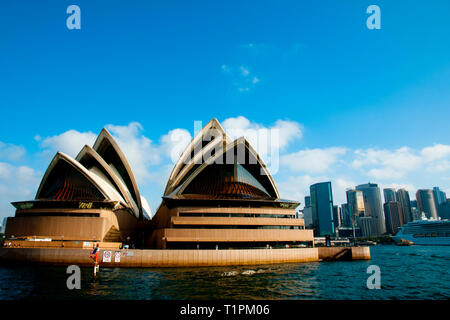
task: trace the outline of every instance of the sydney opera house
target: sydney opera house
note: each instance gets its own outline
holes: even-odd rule
[[[282,200],[272,177],[262,160],[246,139],[242,138],[232,141],[227,135],[217,120],[213,119],[198,133],[184,151],[175,165],[167,183],[162,201],[153,219],[155,229],[150,240],[150,246],[158,248],[206,248],[261,247],[279,245],[294,245],[306,242],[313,243],[313,230],[304,230],[304,219],[296,219],[295,209],[300,203],[293,201]]]
[[[92,147],[85,146],[74,159],[62,153],[56,154],[44,175],[34,200],[13,203],[16,209],[15,217],[7,219],[6,238],[23,239],[50,239],[54,241],[81,241],[119,243],[131,238],[139,247],[163,249],[205,249],[246,248],[307,245],[313,246],[313,231],[304,229],[304,220],[296,218],[295,209],[300,203],[281,199],[275,183],[264,162],[245,138],[230,139],[217,120],[213,119],[194,137],[179,158],[170,175],[160,205],[152,219],[145,200],[140,196],[139,189],[128,161],[115,140],[107,130],[103,129]]]
[[[107,130],[103,129],[92,148],[86,145],[74,159],[63,153],[58,152],[53,159],[45,173],[38,189],[34,200],[17,202],[12,203],[16,208],[15,218],[8,218],[6,232],[6,238],[24,239],[32,238],[68,241],[120,242],[134,234],[139,221],[147,218],[148,214],[142,205],[142,200],[130,166],[123,153],[114,139]]]

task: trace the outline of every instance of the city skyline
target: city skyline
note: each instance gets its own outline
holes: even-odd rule
[[[377,183],[362,184],[346,190],[347,201],[338,205],[333,203],[332,183],[328,180],[310,185],[310,196],[305,196],[305,207],[299,211],[307,227],[313,229],[315,237],[328,235],[342,237],[341,232],[348,237],[351,231],[354,238],[358,232],[360,236],[367,237],[388,235],[395,235],[401,226],[420,219],[431,220],[442,220],[447,221],[450,217],[450,199],[438,186],[431,189],[417,189],[416,194],[417,200],[410,200],[409,192],[403,188],[396,189],[392,188],[380,189]]]
[[[319,6],[288,1],[258,6],[250,2],[210,2],[206,11],[200,4],[138,3],[131,7],[120,3],[77,1],[82,13],[81,30],[67,30],[67,5],[55,2],[18,4],[13,1],[3,1],[0,5],[0,58],[0,104],[3,114],[0,130],[0,218],[13,215],[14,209],[10,202],[33,198],[46,167],[57,150],[72,156],[86,144],[91,145],[102,127],[108,128],[128,158],[143,196],[148,200],[153,214],[157,210],[170,170],[174,164],[173,155],[182,150],[194,135],[195,121],[206,123],[212,118],[218,118],[226,130],[244,136],[253,130],[279,128],[284,142],[276,147],[279,152],[279,169],[273,176],[282,197],[302,202],[312,184],[324,181],[332,181],[335,204],[345,203],[345,190],[370,181],[378,184],[381,189],[406,187],[413,201],[417,189],[437,187],[450,195],[450,135],[446,129],[450,102],[450,36],[444,27],[450,3],[443,1],[424,7],[421,1],[410,1],[406,11],[403,4],[377,1],[382,13],[381,30],[370,30],[365,26],[367,5],[355,0],[341,3],[326,1]],[[180,139],[175,145],[171,138],[176,136]]]

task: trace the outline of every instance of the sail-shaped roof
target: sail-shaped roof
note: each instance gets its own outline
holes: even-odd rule
[[[243,137],[231,142],[223,130],[221,132],[225,138],[221,142],[223,147],[214,149],[219,151],[212,154],[206,149],[214,144],[206,144],[197,155],[201,156],[207,151],[208,157],[204,157],[197,162],[195,158],[190,160],[183,168],[182,162],[200,142],[202,132],[209,130],[211,124],[221,128],[217,120],[213,118],[199,133],[184,151],[171,174],[172,179],[166,188],[165,196],[185,197],[198,197],[235,198],[266,198],[279,199],[279,193],[271,175],[263,161],[247,140]],[[182,169],[176,169],[177,165]]]
[[[124,199],[106,179],[102,176],[101,172],[96,171],[92,172],[88,170],[82,165],[74,159],[64,153],[58,152],[53,159],[43,178],[36,194],[36,200],[44,199],[55,200],[110,200],[125,203]]]
[[[232,142],[232,141],[227,135],[217,119],[213,118],[196,134],[179,158],[172,171],[165,190],[164,195],[170,194],[186,180],[205,160],[211,158],[216,154],[221,152],[226,145]]]
[[[137,217],[139,217],[139,209],[136,203],[132,197],[130,192],[125,184],[122,179],[119,178],[113,170],[106,162],[94,149],[87,145],[86,144],[77,156],[76,160],[91,172],[95,174],[104,176],[104,179],[122,196],[126,203],[124,205],[130,208]]]
[[[94,144],[93,148],[105,161],[120,180],[121,180],[128,190],[133,200],[139,209],[139,216],[142,217],[142,207],[141,198],[136,181],[130,166],[124,154],[115,140],[109,132],[105,129],[103,129]]]

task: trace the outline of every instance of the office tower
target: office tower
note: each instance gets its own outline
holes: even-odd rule
[[[437,211],[439,217],[443,218],[444,215],[445,217],[445,212],[444,214],[445,209],[444,207],[447,199],[446,198],[446,193],[440,190],[439,187],[435,187],[434,186],[433,191],[435,202],[435,204]]]
[[[302,211],[303,212],[303,216],[305,227],[310,228],[312,228],[313,221],[312,219],[312,215],[311,198],[310,196],[305,196],[305,206]]]
[[[429,189],[419,189],[416,193],[416,197],[418,208],[419,216],[421,216],[423,212],[427,218],[430,218],[437,219],[438,217],[433,191]]]
[[[346,191],[346,193],[348,209],[350,213],[352,221],[352,223],[356,223],[356,218],[364,215],[365,210],[364,209],[364,200],[362,191],[358,190],[350,189]]]
[[[341,215],[340,211],[340,207],[336,205],[334,205],[333,208],[333,221],[335,229],[339,228],[341,226],[341,222],[340,215]]]
[[[333,219],[333,200],[332,193],[331,182],[322,182],[310,186],[310,190],[311,202],[313,225],[315,236],[335,235],[335,229]]]
[[[395,189],[391,188],[385,188],[383,191],[384,195],[385,203],[389,202],[393,202],[397,201],[397,199]]]
[[[373,183],[369,183],[367,184],[363,184],[356,187],[357,190],[361,190],[363,192],[365,213],[365,217],[372,217],[374,220],[374,229],[373,227],[374,236],[378,236],[384,234],[386,231],[385,223],[384,214],[382,206],[381,195],[380,190],[377,184]]]
[[[411,210],[411,203],[408,190],[403,189],[399,189],[396,194],[397,198],[397,200],[401,205],[402,206],[403,220],[405,224],[409,222],[413,221],[413,218]]]
[[[305,196],[305,207],[310,207],[311,205],[311,197],[309,196]]]
[[[386,232],[393,235],[397,233],[399,227],[403,225],[404,224],[401,204],[399,202],[391,201],[384,204],[384,210],[386,222]]]
[[[447,200],[443,203],[441,203],[440,208],[439,215],[441,218],[442,219],[450,219],[450,199],[445,199]]]
[[[373,236],[376,230],[373,230],[378,228],[377,226],[378,222],[374,219],[371,217],[358,217],[357,220],[358,225],[361,231],[361,236],[364,237],[368,237]]]
[[[439,187],[435,187],[433,188],[433,192],[435,199],[436,207],[437,207],[441,204],[446,202],[446,193],[440,190]]]
[[[345,203],[341,205],[341,220],[342,226],[348,228],[352,227],[352,220],[350,211],[349,206],[347,203]]]

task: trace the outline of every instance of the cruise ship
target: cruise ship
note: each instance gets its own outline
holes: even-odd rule
[[[450,245],[450,220],[441,220],[423,219],[410,222],[400,227],[398,233],[392,237],[397,243],[409,241],[416,245]]]

